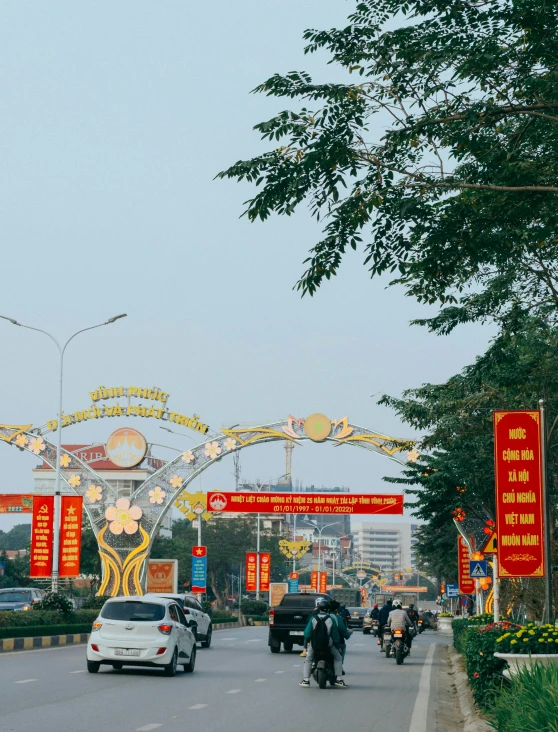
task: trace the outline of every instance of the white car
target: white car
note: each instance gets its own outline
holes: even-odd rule
[[[143,597],[162,597],[175,600],[183,610],[185,615],[190,621],[190,626],[198,642],[201,642],[202,647],[209,648],[211,644],[212,634],[212,624],[210,615],[204,611],[201,605],[194,594],[186,593],[148,593]]]
[[[139,666],[162,667],[166,676],[175,676],[178,665],[183,665],[185,672],[194,672],[196,657],[196,639],[182,610],[175,600],[162,597],[114,597],[105,603],[93,625],[87,648],[87,668],[90,673],[97,673],[102,664],[111,665],[115,669],[120,669],[124,666]]]

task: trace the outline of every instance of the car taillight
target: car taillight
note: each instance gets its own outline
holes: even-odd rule
[[[99,649],[97,645],[95,644],[91,644],[92,651],[99,652]]]
[[[101,626],[102,628],[102,623],[95,621],[92,626],[92,631],[94,632],[100,630]]]
[[[167,649],[168,648],[162,647],[160,648],[159,648],[156,655],[161,655],[165,653]]]
[[[172,625],[168,624],[163,624],[158,626],[159,631],[163,634],[167,635],[171,635],[170,634],[172,630]]]
[[[274,609],[270,609],[269,614],[269,626],[273,626],[274,624],[274,619],[275,611]]]

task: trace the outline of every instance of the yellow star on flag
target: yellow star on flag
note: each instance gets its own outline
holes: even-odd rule
[[[197,549],[196,552],[197,555],[199,556],[203,555],[203,550],[201,549]]]
[[[74,506],[70,506],[67,511],[68,515],[74,515],[75,513],[75,508]]]

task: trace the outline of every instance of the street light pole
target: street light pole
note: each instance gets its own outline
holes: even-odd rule
[[[126,313],[112,317],[102,323],[79,330],[70,337],[62,347],[54,336],[44,330],[20,323],[14,319],[0,315],[1,319],[7,320],[17,326],[43,333],[53,341],[58,349],[60,358],[59,375],[59,390],[57,436],[56,471],[55,493],[53,526],[53,548],[51,592],[57,592],[59,575],[59,534],[60,512],[60,500],[61,466],[60,462],[62,445],[62,411],[63,389],[63,364],[65,351],[70,342],[78,335],[86,331],[98,328],[113,323],[118,319],[126,317]]]
[[[341,523],[340,521],[333,522],[329,524],[325,525],[320,529],[318,528],[317,523],[303,519],[304,522],[312,526],[317,530],[319,535],[318,544],[318,592],[320,591],[321,569],[321,538],[323,530],[331,526]]]

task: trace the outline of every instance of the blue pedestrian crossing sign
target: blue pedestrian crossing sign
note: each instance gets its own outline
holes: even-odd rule
[[[478,579],[484,578],[488,576],[487,565],[487,560],[475,560],[470,562],[470,574],[471,578]]]
[[[459,588],[457,584],[453,585],[448,584],[447,586],[446,584],[446,593],[448,598],[455,598],[459,596]]]

